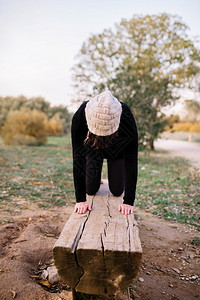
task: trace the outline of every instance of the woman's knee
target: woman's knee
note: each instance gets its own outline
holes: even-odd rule
[[[94,184],[94,183],[91,185],[86,185],[86,193],[89,195],[95,195],[98,191],[100,186],[100,182],[99,184]]]
[[[124,190],[124,186],[118,187],[114,186],[116,187],[109,186],[109,188],[112,194],[116,197],[117,197],[121,196]]]

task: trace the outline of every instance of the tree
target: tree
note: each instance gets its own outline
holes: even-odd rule
[[[192,88],[192,83],[200,70],[198,63],[200,60],[200,53],[193,40],[188,37],[188,28],[178,16],[172,16],[164,13],[159,15],[135,16],[130,20],[122,19],[121,24],[116,24],[114,29],[106,29],[101,33],[92,35],[84,42],[80,51],[77,57],[78,63],[74,66],[73,71],[74,87],[78,89],[79,100],[85,99],[108,88],[120,100],[127,103],[132,109],[135,115],[139,131],[139,143],[154,149],[154,141],[158,136],[159,132],[163,131],[166,124],[163,120],[164,116],[161,109],[165,106],[174,103],[179,97],[178,90],[184,87]]]

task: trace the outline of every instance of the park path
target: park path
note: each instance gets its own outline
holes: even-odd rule
[[[194,166],[199,169],[200,169],[200,143],[189,142],[185,141],[174,140],[166,139],[157,139],[159,140],[155,141],[155,147],[156,149],[160,149],[169,150],[172,154],[177,156],[181,156],[189,160],[193,166]]]

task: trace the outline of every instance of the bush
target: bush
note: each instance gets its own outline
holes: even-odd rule
[[[200,132],[200,122],[193,124],[190,129],[191,132]]]
[[[189,122],[178,122],[180,123],[175,123],[173,126],[172,131],[176,131],[189,132],[190,130],[190,128],[192,124]]]
[[[47,120],[47,116],[42,112],[36,110],[32,110],[34,111],[24,112],[23,111],[19,112],[11,113],[8,117],[4,125],[1,130],[2,137],[5,144],[20,145],[40,145],[46,143],[47,132],[46,128]]]
[[[41,111],[46,115],[48,119],[52,118],[57,120],[58,122],[62,124],[63,128],[63,133],[67,134],[70,130],[71,120],[71,115],[66,107],[62,105],[55,106],[51,106],[50,103],[43,98],[42,97],[38,97],[28,98],[22,95],[21,96],[15,97],[10,96],[8,97],[4,97],[0,96],[0,132],[2,127],[5,123],[7,118],[10,113],[22,111],[30,111],[34,110]]]
[[[200,132],[200,122],[193,123],[191,122],[177,122],[179,123],[174,123],[172,128],[168,130],[171,132],[175,132],[179,131],[180,132]]]
[[[63,132],[63,125],[58,121],[54,118],[51,118],[48,122],[47,120],[46,127],[47,135],[50,136],[61,136],[61,135]]]
[[[174,124],[180,122],[180,118],[179,115],[175,114],[177,115],[164,116],[163,121],[165,125],[164,128],[165,131],[171,131],[172,127],[173,129]]]

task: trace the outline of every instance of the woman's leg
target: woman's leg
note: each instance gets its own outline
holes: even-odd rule
[[[103,158],[99,155],[92,153],[86,156],[86,193],[89,195],[94,195],[99,189],[101,181],[101,175],[103,160]]]
[[[108,176],[109,188],[111,192],[114,196],[119,196],[123,193],[124,189],[125,179],[124,160],[123,157],[122,159],[115,160],[113,161],[109,160],[107,161],[108,169]]]

